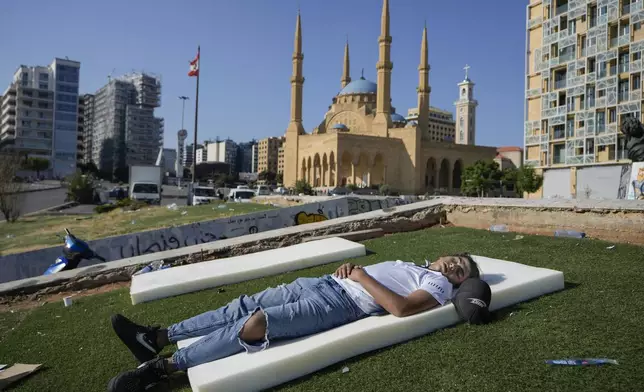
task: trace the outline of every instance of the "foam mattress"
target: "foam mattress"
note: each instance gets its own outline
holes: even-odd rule
[[[348,358],[421,336],[460,322],[453,304],[449,303],[441,307],[409,317],[400,318],[390,315],[370,317],[324,332],[295,340],[275,342],[266,350],[252,354],[242,353],[188,369],[188,375],[192,389],[196,392],[217,391],[254,391],[272,387],[308,374]],[[479,256],[474,256],[483,273],[482,278],[490,284],[492,291],[491,311],[564,289],[564,277],[562,272],[528,266],[522,264]],[[194,338],[178,342],[179,348],[188,346],[200,338]]]
[[[219,259],[161,270],[132,277],[130,293],[133,305],[140,303],[201,290],[240,282],[343,260],[348,258],[366,256],[366,249],[364,245],[341,238],[334,237],[276,249],[223,259]]]

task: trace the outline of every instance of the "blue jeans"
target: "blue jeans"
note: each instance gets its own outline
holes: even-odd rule
[[[182,370],[232,355],[243,351],[254,352],[266,349],[272,340],[297,338],[331,329],[368,316],[355,303],[332,277],[328,275],[320,278],[299,278],[289,284],[267,289],[251,296],[243,295],[217,310],[206,312],[168,327],[168,340],[173,343],[189,338],[204,336],[189,346],[176,351],[173,356],[173,360],[177,367]],[[242,328],[251,315],[261,309],[266,317],[266,337],[260,342],[245,342],[239,336]]]

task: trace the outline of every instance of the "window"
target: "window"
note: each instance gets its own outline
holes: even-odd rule
[[[639,74],[635,74],[632,78],[632,82],[631,89],[634,90],[639,90],[641,86],[641,77]]]
[[[608,110],[609,116],[609,123],[613,123],[616,122],[616,112],[615,108],[612,108]]]
[[[39,74],[39,79],[42,81],[48,81],[49,78],[48,77],[49,75],[44,73],[40,73],[42,74]]]
[[[633,31],[637,31],[641,29],[641,24],[642,23],[638,22],[633,25]]]
[[[633,61],[636,61],[641,59],[641,52],[637,51],[639,52],[636,52],[632,53],[632,57]]]
[[[49,96],[50,95],[46,92],[39,92],[38,95],[39,98],[48,98]]]

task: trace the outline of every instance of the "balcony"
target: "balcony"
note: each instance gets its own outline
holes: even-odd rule
[[[630,14],[631,10],[631,5],[629,4],[624,4],[622,7],[622,16],[624,16]]]
[[[568,11],[568,3],[560,5],[556,9],[556,15],[559,15]]]
[[[588,98],[586,105],[586,109],[590,109],[595,107],[595,99],[591,98],[589,100]]]
[[[565,130],[561,130],[557,129],[553,131],[553,140],[562,139],[566,138],[565,137]]]
[[[566,88],[567,79],[563,79],[561,80],[555,81],[555,89],[559,89]]]
[[[618,70],[619,68],[619,73],[628,73],[630,70],[630,66],[629,62],[625,62],[620,64],[619,63]]]
[[[630,99],[629,92],[627,91],[620,91],[618,94],[619,103],[620,102],[629,101]]]
[[[609,47],[614,47],[618,45],[618,38],[616,37],[612,38],[610,38],[609,43]]]
[[[602,133],[606,131],[606,127],[605,123],[597,123],[596,126],[596,132],[598,133]]]
[[[611,65],[609,69],[610,73],[608,74],[611,76],[615,76],[617,73],[617,66],[615,65]]]
[[[554,154],[553,157],[553,164],[564,164],[565,162],[565,154],[563,153],[559,154]]]

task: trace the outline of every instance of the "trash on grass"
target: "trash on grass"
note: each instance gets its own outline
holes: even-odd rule
[[[184,212],[181,212],[182,217],[183,216],[187,215],[188,212],[186,211],[182,211]]]
[[[16,363],[12,366],[0,372],[0,391],[12,384],[37,371],[42,365],[38,364],[33,365]]]
[[[515,240],[520,240],[524,238],[524,236],[520,235],[516,235],[514,239]]]
[[[616,360],[604,358],[588,358],[584,359],[571,359],[549,360],[544,361],[548,364],[553,365],[580,366],[601,365],[607,364],[611,364],[618,365],[618,362]]]
[[[611,245],[611,246],[606,247],[606,249],[611,250],[615,248],[616,246],[615,245]]]
[[[343,374],[349,372],[350,369],[348,369],[350,368],[345,366],[342,370],[342,372]]]
[[[489,230],[492,232],[508,232],[509,230],[508,226],[504,224],[499,224],[495,225],[492,225]]]
[[[63,298],[65,308],[66,307],[70,307],[72,304],[72,297],[70,296],[66,296],[68,297]]]
[[[8,239],[9,239],[16,237],[12,234],[7,234],[6,237]]]
[[[6,367],[9,365],[5,364],[0,364],[0,371],[1,371]]]
[[[554,234],[555,237],[580,238],[578,239],[585,238],[586,234],[583,232],[581,232],[573,230],[556,230]]]
[[[131,222],[132,225],[136,224],[136,222],[137,221],[133,220]]]
[[[225,209],[228,207],[224,204],[221,204],[216,208],[221,209]]]
[[[178,205],[175,203],[173,203],[169,205],[168,204],[167,209],[176,211],[177,209],[178,211]]]

